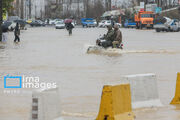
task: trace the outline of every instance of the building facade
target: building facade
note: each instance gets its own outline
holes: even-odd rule
[[[74,16],[78,18],[86,16],[88,11],[90,12],[93,11],[93,6],[96,6],[97,9],[97,3],[99,2],[103,8],[101,7],[103,10],[103,11],[107,11],[111,10],[115,5],[115,8],[119,7],[120,3],[121,5],[122,0],[14,0],[13,5],[13,6],[15,9],[13,11],[13,15],[18,16],[22,19],[41,19],[50,18],[65,17]],[[91,14],[93,14],[92,12]]]

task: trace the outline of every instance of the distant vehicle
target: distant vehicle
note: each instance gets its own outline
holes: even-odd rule
[[[98,27],[101,27],[105,24],[103,23],[107,20],[103,20],[99,22]]]
[[[64,20],[62,19],[55,19],[55,24],[54,22],[55,26],[58,22],[64,22]]]
[[[55,20],[49,19],[49,23],[50,25],[54,25],[55,24]]]
[[[92,18],[82,18],[81,21],[82,26],[85,27],[96,27],[97,26],[97,22]]]
[[[15,29],[16,25],[16,23],[15,22],[5,21],[4,20],[3,25],[7,28],[9,29],[7,30],[13,31]]]
[[[94,23],[97,28],[97,21],[95,20],[93,20]]]
[[[154,30],[155,28],[156,32],[166,31],[167,32],[179,32],[180,30],[180,22],[176,19],[172,19],[165,17],[164,18],[163,22],[157,23],[154,25]]]
[[[40,20],[36,20],[41,26],[45,26],[45,22],[44,22]]]
[[[111,25],[111,20],[103,20],[99,23],[99,27],[106,27],[110,25]]]
[[[145,27],[148,28],[153,28],[153,26],[154,22],[153,24],[154,18],[154,12],[150,11],[139,11],[138,14],[136,14],[134,19],[136,23],[136,27],[137,29],[141,29]]]
[[[124,25],[125,28],[135,28],[136,27],[136,23],[132,20],[130,19],[126,19]]]
[[[62,21],[60,21],[56,23],[55,28],[58,29],[65,29],[65,23]]]
[[[114,23],[120,27],[118,28],[122,27],[122,24],[118,23]]]
[[[25,21],[29,24],[32,23],[33,20],[29,19]]]
[[[35,27],[42,26],[41,23],[40,24],[37,20],[33,20],[30,24],[31,27]]]

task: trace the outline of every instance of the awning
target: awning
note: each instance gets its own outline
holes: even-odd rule
[[[114,16],[125,15],[124,11],[122,10],[111,10],[113,11],[108,11],[104,13],[101,17],[107,17]]]

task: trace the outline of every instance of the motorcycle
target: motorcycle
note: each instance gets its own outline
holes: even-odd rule
[[[104,37],[101,37],[96,40],[96,45],[99,46],[103,47],[103,42],[106,42],[106,40],[104,39]],[[122,42],[121,44],[117,44],[117,46],[115,48],[117,48],[117,49],[123,49],[123,46],[124,46]],[[113,45],[111,45],[112,48],[114,48]],[[111,43],[111,44],[113,44]]]
[[[123,45],[124,47],[123,43],[122,43],[116,46],[118,47],[114,48],[112,44],[111,46],[106,48],[104,47],[103,46],[103,42],[105,42],[107,41],[103,38],[105,37],[99,37],[96,41],[96,45],[89,45],[87,51],[87,53],[92,53],[104,50],[108,50],[108,48],[119,49],[119,50],[123,50]]]

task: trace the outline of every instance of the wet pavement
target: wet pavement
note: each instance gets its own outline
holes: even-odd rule
[[[132,53],[126,53],[115,55],[87,54],[86,51],[88,45],[94,45],[97,38],[105,33],[107,29],[101,28],[75,28],[72,36],[68,36],[68,32],[65,30],[57,30],[52,27],[43,27],[41,28],[30,28],[26,31],[22,31],[21,36],[21,42],[17,44],[13,43],[13,33],[9,33],[9,38],[7,43],[0,44],[0,70],[1,76],[8,75],[6,74],[20,75],[39,76],[41,81],[50,82],[56,82],[60,86],[62,102],[62,114],[66,120],[90,120],[95,119],[98,113],[102,87],[107,82],[119,80],[125,75],[135,74],[154,73],[157,75],[158,83],[158,87],[160,98],[164,106],[160,108],[147,108],[135,110],[134,111],[136,115],[136,120],[180,120],[180,106],[171,106],[169,104],[173,97],[175,92],[176,78],[176,73],[180,71],[180,46],[179,48],[180,40],[179,41],[180,33],[176,32],[172,33],[156,33],[155,30],[146,30],[122,29],[124,45],[125,51],[135,51]],[[21,116],[26,120],[26,115],[23,114],[25,110],[7,110],[5,105],[0,104],[0,120],[16,120],[21,120]],[[174,52],[155,52],[153,51],[172,51]],[[7,99],[0,97],[0,102]],[[1,89],[3,80],[1,79],[0,83]],[[138,51],[150,51],[146,53]]]

